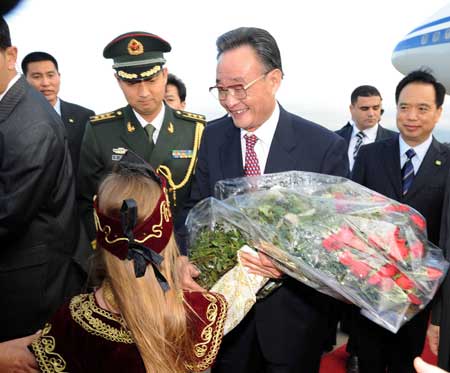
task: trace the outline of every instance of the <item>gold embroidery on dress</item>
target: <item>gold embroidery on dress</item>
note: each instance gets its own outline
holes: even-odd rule
[[[186,368],[196,371],[201,371],[205,370],[212,365],[218,353],[223,335],[224,324],[227,312],[227,304],[224,297],[220,294],[202,293],[202,294],[209,302],[206,312],[206,318],[209,323],[204,327],[200,335],[202,341],[194,345],[194,353],[197,358],[203,358],[200,362],[192,364],[185,364]]]
[[[125,325],[126,325],[125,320],[120,316],[115,315],[97,306],[94,299],[94,293],[84,294],[73,297],[69,306],[72,318],[77,323],[85,330],[89,333],[114,342],[130,344],[134,344],[131,334]],[[97,315],[100,315],[105,318],[116,322],[121,325],[120,329],[110,325],[101,320]]]
[[[66,367],[66,363],[62,356],[54,351],[56,346],[55,339],[49,333],[51,329],[51,324],[47,323],[44,328],[40,337],[33,342],[31,346],[33,350],[41,372],[48,373],[64,373]]]

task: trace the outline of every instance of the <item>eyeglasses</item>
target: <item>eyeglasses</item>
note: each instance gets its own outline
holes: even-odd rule
[[[240,100],[247,98],[247,90],[254,84],[266,76],[269,73],[267,72],[245,85],[241,84],[227,87],[214,86],[209,88],[209,92],[217,99],[221,101],[225,101],[229,93],[234,98]]]

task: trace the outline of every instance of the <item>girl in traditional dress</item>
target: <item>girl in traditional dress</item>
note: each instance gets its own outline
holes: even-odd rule
[[[99,279],[98,286],[93,292],[76,296],[58,310],[50,322],[46,324],[41,335],[31,346],[42,372],[121,372],[176,373],[205,370],[212,364],[217,354],[223,334],[223,325],[227,309],[226,301],[221,295],[208,292],[182,292],[176,272],[176,259],[179,254],[173,233],[173,224],[165,188],[165,182],[144,162],[129,151],[118,164],[118,168],[101,183],[95,203],[95,218],[97,231],[96,274]]]

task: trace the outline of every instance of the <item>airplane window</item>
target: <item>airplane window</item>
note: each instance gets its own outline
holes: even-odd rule
[[[440,36],[440,32],[439,31],[435,31],[437,32],[434,32],[432,38],[432,42],[436,42],[439,41]]]
[[[450,28],[448,28],[445,33],[445,36],[444,36],[446,40],[450,39]]]
[[[422,45],[427,44],[428,40],[428,34],[423,34],[425,35],[422,35],[421,39],[421,43]]]

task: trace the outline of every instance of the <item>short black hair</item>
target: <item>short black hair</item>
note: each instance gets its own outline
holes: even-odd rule
[[[7,23],[3,17],[0,17],[0,50],[5,50],[12,45],[11,42],[11,38],[8,24]]]
[[[55,65],[56,71],[60,72],[59,71],[57,60],[51,55],[49,53],[40,51],[36,51],[30,53],[23,58],[21,65],[22,71],[24,75],[27,75],[28,67],[29,63],[45,61],[50,61]]]
[[[168,75],[167,84],[169,84],[173,85],[177,88],[181,103],[186,101],[186,95],[187,93],[186,86],[182,80],[173,74],[169,73]]]
[[[415,83],[431,84],[434,88],[435,92],[435,99],[436,107],[439,108],[443,105],[446,92],[445,86],[439,82],[435,78],[430,71],[426,70],[416,70],[411,72],[402,79],[398,84],[396,88],[395,96],[396,104],[398,104],[399,98],[401,92],[408,84]]]
[[[354,89],[354,90],[351,95],[351,104],[354,105],[357,101],[359,96],[360,97],[372,97],[377,96],[381,98],[379,99],[383,99],[378,89],[373,86],[367,85],[363,85]]]
[[[235,49],[239,47],[247,45],[253,48],[262,63],[268,72],[275,69],[279,69],[283,73],[280,51],[274,37],[267,31],[263,29],[252,27],[241,27],[230,31],[222,35],[217,39],[216,44],[218,53],[217,57],[220,57],[221,54],[229,50]]]

